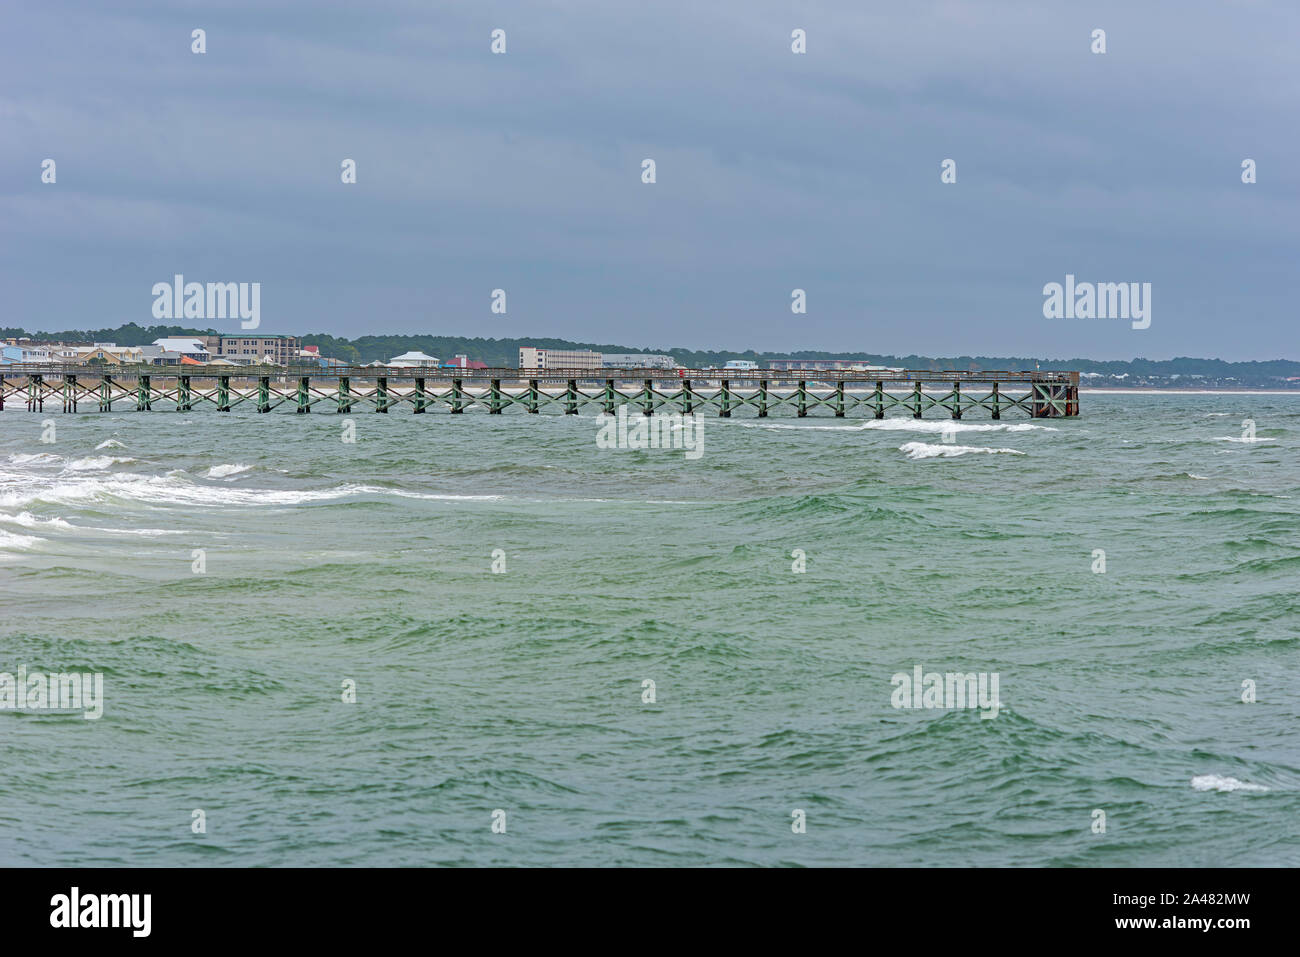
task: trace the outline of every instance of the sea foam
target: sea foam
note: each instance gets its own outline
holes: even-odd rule
[[[911,460],[921,460],[935,458],[949,458],[970,454],[987,453],[992,454],[999,453],[1019,455],[1026,455],[1023,451],[1009,448],[991,447],[975,447],[952,444],[933,444],[915,441],[906,443],[899,447],[899,451],[905,452]]]
[[[1191,779],[1192,788],[1199,791],[1214,791],[1225,792],[1240,791],[1262,792],[1270,790],[1267,786],[1241,781],[1233,777],[1210,774],[1196,776]]]

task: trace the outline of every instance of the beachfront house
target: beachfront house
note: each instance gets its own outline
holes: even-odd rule
[[[438,367],[439,359],[419,351],[409,351],[389,360],[387,364],[390,367]]]
[[[205,363],[212,357],[208,346],[203,340],[186,337],[166,337],[154,340],[153,345],[161,347],[166,351],[179,353],[183,357],[190,359],[194,362]]]
[[[0,351],[6,363],[48,363],[52,361],[51,350],[45,346],[15,345],[5,345]]]

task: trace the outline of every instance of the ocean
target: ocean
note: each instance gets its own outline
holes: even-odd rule
[[[1083,393],[1078,420],[704,419],[702,450],[599,448],[593,415],[297,414],[233,412],[0,413],[0,672],[102,674],[102,716],[30,706],[0,709],[0,865],[251,865],[1268,866],[1300,863],[1300,395]],[[948,674],[976,676],[997,703],[907,688]]]

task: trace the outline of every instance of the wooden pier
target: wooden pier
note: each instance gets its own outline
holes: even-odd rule
[[[1033,418],[1073,417],[1079,414],[1078,372],[1000,372],[713,370],[590,369],[558,370],[406,368],[366,366],[310,371],[260,367],[233,369],[154,367],[19,366],[0,366],[0,411],[24,402],[28,411],[45,411],[47,402],[67,413],[82,411],[195,411],[209,406],[222,413],[245,407],[261,414],[284,408],[303,415],[314,410],[345,414],[360,411],[387,413],[407,408],[416,415],[442,408],[456,415],[472,408],[490,413],[555,411],[570,415],[592,408],[611,415],[624,403],[648,416],[658,412],[805,417],[815,413],[883,419],[890,411],[919,418],[936,411],[957,420],[984,411],[993,419],[1017,412]]]

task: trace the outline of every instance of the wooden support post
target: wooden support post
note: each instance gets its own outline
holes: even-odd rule
[[[462,379],[455,377],[452,381],[452,404],[451,411],[454,415],[463,413],[463,402]]]
[[[758,417],[762,418],[768,416],[768,410],[767,406],[768,398],[768,380],[764,379],[760,381]]]
[[[270,409],[269,397],[270,393],[268,375],[261,375],[258,381],[258,398],[256,411],[259,413],[269,413]],[[188,379],[186,385],[188,390]]]
[[[1044,400],[1043,396],[1045,387],[1036,381],[1031,383],[1031,417],[1036,418],[1045,417],[1049,414],[1049,410]]]
[[[413,414],[424,414],[426,411],[426,381],[424,377],[415,377],[414,402]]]
[[[310,412],[309,384],[309,377],[300,375],[297,390],[297,401],[296,414],[306,414]]]
[[[4,376],[0,374],[0,411],[1,413],[4,409],[5,387]]]
[[[351,412],[352,406],[350,392],[350,376],[340,376],[338,381],[337,402],[337,414],[346,414]]]
[[[389,409],[388,381],[386,376],[377,376],[376,381],[375,412],[380,413],[387,413]]]
[[[65,374],[64,379],[63,413],[76,412],[77,408],[77,403],[76,392],[77,386],[75,374]]]
[[[654,408],[653,403],[653,380],[646,379],[643,406],[643,415],[648,416],[653,415]]]
[[[992,419],[996,420],[1000,420],[1000,400],[999,383],[995,381],[992,385]]]
[[[845,417],[845,396],[844,383],[842,379],[837,382],[836,391],[836,396],[835,417]]]
[[[958,420],[962,418],[961,401],[961,394],[960,381],[955,381],[953,389],[953,398],[954,404],[952,410],[952,418]]]
[[[569,378],[567,384],[565,414],[570,414],[574,415],[578,414],[577,392],[575,379]]]
[[[112,376],[106,373],[101,376],[100,389],[99,412],[110,412],[112,404]]]
[[[692,414],[694,410],[694,398],[690,379],[683,379],[682,397],[683,409],[683,414]]]
[[[920,419],[923,417],[922,404],[922,382],[916,381],[914,388],[914,419]]]
[[[540,406],[540,392],[538,380],[534,378],[528,381],[527,406],[527,412],[530,414],[538,414]]]
[[[137,411],[151,411],[151,385],[150,376],[142,374],[138,376],[137,403]]]
[[[500,414],[503,406],[500,384],[500,379],[495,378],[491,380],[489,410],[490,414]]]
[[[729,380],[721,379],[721,407],[719,413],[720,417],[730,417],[731,412],[730,407],[730,399]]]
[[[43,401],[42,388],[43,382],[41,374],[29,375],[28,386],[28,411],[43,411]]]
[[[607,379],[606,381],[602,411],[605,415],[614,415],[616,410],[615,396],[616,394],[614,379]]]
[[[222,375],[218,377],[218,412],[227,412],[231,410],[230,400],[229,375]]]
[[[801,418],[807,416],[807,397],[806,380],[799,379],[797,389],[797,416]]]
[[[883,390],[883,381],[877,381],[875,386],[874,397],[874,415],[875,419],[884,419]]]

